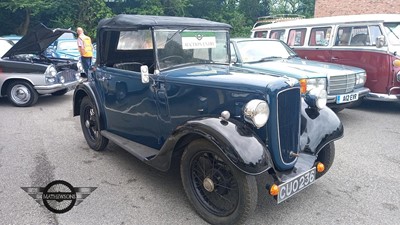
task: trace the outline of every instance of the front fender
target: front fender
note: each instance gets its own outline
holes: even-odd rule
[[[331,109],[327,108],[319,110],[313,108],[309,108],[306,103],[303,102],[302,112],[301,119],[301,127],[300,146],[302,151],[305,152],[311,153],[316,156],[322,148],[328,144],[343,137],[344,131],[343,125],[335,113]]]
[[[179,139],[190,134],[195,134],[204,138],[215,144],[216,147],[240,170],[248,174],[256,175],[265,171],[272,167],[272,161],[269,152],[264,144],[253,131],[253,130],[241,122],[234,120],[225,121],[218,118],[201,118],[186,122],[185,124],[177,128],[161,150],[163,152],[165,146],[172,146],[170,142],[178,142]]]

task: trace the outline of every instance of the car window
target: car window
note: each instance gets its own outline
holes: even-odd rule
[[[268,31],[257,31],[256,33],[255,31],[254,37],[257,38],[267,38]]]
[[[12,46],[12,45],[9,41],[5,40],[0,40],[0,57],[2,57]]]
[[[76,50],[78,49],[77,44],[78,43],[74,40],[72,41],[60,41],[57,46],[57,50]]]
[[[308,45],[311,46],[327,46],[329,43],[331,35],[332,28],[330,27],[318,27],[320,28],[315,28],[311,29],[309,43]]]
[[[394,45],[400,45],[400,22],[392,22],[390,23],[384,23],[384,28],[386,35],[388,38],[388,42]],[[374,38],[373,40],[375,40]]]
[[[155,33],[157,49],[158,49],[158,60],[160,65],[160,69],[191,63],[220,63],[227,64],[229,61],[227,49],[227,31],[187,30],[156,30]]]
[[[132,50],[147,49],[151,49],[153,48],[151,31],[149,30],[138,30],[136,31],[121,31],[120,34],[117,47],[117,50]]]
[[[272,30],[270,33],[270,34],[269,38],[273,39],[277,39],[283,41],[285,41],[284,34],[285,36],[285,30]]]
[[[303,29],[291,29],[289,32],[288,41],[287,39],[287,44],[290,46],[303,46],[304,44],[305,37],[306,33],[306,28],[301,28]]]
[[[243,63],[247,63],[284,58],[288,58],[292,56],[297,55],[286,45],[281,42],[277,41],[271,41],[265,40],[267,41],[242,41],[237,43],[238,51],[241,57]]]
[[[339,27],[335,43],[336,46],[368,46],[375,45],[375,41],[371,41],[368,26],[348,26],[346,27]],[[379,27],[375,26],[370,26],[370,29],[374,32],[373,36],[379,36]]]

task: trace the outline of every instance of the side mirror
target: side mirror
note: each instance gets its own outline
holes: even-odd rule
[[[142,65],[140,68],[141,72],[141,75],[142,83],[149,83],[149,77],[148,66],[146,65]]]
[[[381,47],[385,46],[386,42],[385,37],[382,35],[381,35],[377,37],[376,40],[375,44],[377,48],[381,48]]]

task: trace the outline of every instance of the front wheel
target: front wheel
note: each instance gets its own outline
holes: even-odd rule
[[[107,145],[109,140],[101,135],[100,130],[100,125],[99,116],[97,111],[93,103],[89,97],[83,97],[80,107],[80,118],[82,130],[85,138],[88,144],[93,150],[100,151],[104,150]]]
[[[232,224],[243,223],[254,211],[256,207],[258,194],[256,180],[254,176],[247,175],[237,169],[214,145],[203,139],[193,141],[188,145],[181,159],[181,175],[183,186],[189,200],[198,213],[203,219],[212,224]]]
[[[22,81],[15,81],[11,83],[10,84],[7,89],[7,94],[8,98],[13,105],[20,107],[27,107],[32,105],[36,103],[38,99],[39,95],[37,92],[29,82],[20,80]]]
[[[335,155],[335,147],[333,142],[332,142],[327,145],[320,151],[316,160],[324,164],[325,168],[325,170],[321,173],[317,173],[317,178],[318,178],[324,175],[328,172],[332,165],[334,161]]]

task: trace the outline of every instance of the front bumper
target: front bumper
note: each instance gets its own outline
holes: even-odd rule
[[[391,88],[388,94],[376,93],[369,93],[366,97],[366,99],[371,100],[378,101],[395,102],[399,102],[400,100],[400,94],[390,94],[395,90],[400,90],[400,87],[394,87],[392,88]]]
[[[75,89],[75,88],[80,82],[80,80],[76,80],[76,81],[69,82],[61,84],[60,83],[56,84],[41,86],[34,86],[34,87],[39,94],[50,94],[64,89],[68,89],[68,91]]]
[[[345,93],[348,94],[353,94],[358,93],[359,98],[365,97],[370,93],[370,89],[365,87],[363,87],[361,88],[355,89],[354,91],[350,93]],[[327,98],[327,103],[331,105],[333,104],[342,105],[344,104],[337,104],[336,101],[338,95],[328,95]]]

